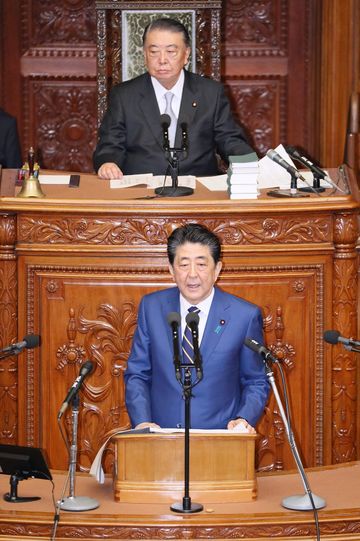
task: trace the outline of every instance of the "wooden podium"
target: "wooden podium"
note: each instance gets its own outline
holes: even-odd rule
[[[115,444],[114,499],[119,502],[138,503],[172,503],[182,499],[184,492],[184,433],[168,433],[130,434],[116,435],[112,440]],[[256,435],[228,432],[224,433],[210,431],[206,432],[190,432],[190,497],[201,503],[236,502],[244,502],[256,499],[257,491],[254,462]]]

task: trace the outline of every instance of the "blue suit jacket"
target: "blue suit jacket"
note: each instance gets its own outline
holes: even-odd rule
[[[258,355],[244,345],[244,339],[249,336],[262,343],[262,317],[258,307],[242,299],[215,288],[215,293],[206,325],[200,348],[203,361],[203,380],[194,388],[191,403],[191,427],[208,429],[225,428],[230,420],[240,417],[245,418],[253,427],[263,413],[268,396],[269,386],[263,363]],[[182,388],[176,379],[173,361],[173,348],[171,328],[167,322],[167,315],[171,312],[180,312],[179,291],[176,287],[145,295],[139,306],[138,325],[134,335],[132,347],[125,376],[126,392],[126,405],[133,426],[143,422],[155,422],[164,428],[169,427],[184,426],[184,401],[182,397]]]

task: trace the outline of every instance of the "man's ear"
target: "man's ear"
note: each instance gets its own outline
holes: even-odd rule
[[[222,268],[222,261],[218,261],[216,264],[215,271],[215,277],[216,275],[215,281],[216,281],[219,275]]]
[[[170,262],[169,264],[168,262],[168,268],[170,273],[174,280],[174,272],[173,267]]]

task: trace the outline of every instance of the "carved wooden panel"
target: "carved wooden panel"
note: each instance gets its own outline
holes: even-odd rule
[[[124,400],[123,376],[135,326],[138,304],[143,295],[159,288],[171,286],[164,249],[155,258],[151,251],[152,238],[143,236],[141,242],[145,249],[140,256],[132,256],[130,267],[126,253],[110,259],[111,265],[96,264],[88,257],[68,259],[49,254],[41,264],[36,256],[20,257],[24,271],[23,286],[29,330],[39,332],[42,337],[42,347],[19,369],[21,416],[20,438],[26,445],[39,445],[47,450],[51,466],[60,469],[67,468],[67,454],[56,423],[57,413],[69,387],[77,376],[82,363],[90,358],[97,368],[86,381],[81,394],[81,407],[79,419],[79,468],[88,470],[97,450],[112,432],[129,426]],[[323,355],[322,347],[324,275],[332,260],[328,259],[316,265],[284,261],[270,267],[262,257],[249,266],[246,255],[241,257],[228,255],[224,258],[225,266],[219,284],[224,289],[258,304],[263,307],[265,336],[268,346],[282,359],[289,386],[294,424],[306,465],[323,464],[324,410]],[[257,454],[257,465],[260,470],[290,469],[294,466],[277,405],[272,397],[259,428],[260,438]],[[38,227],[31,226],[32,218],[20,220],[21,239],[26,242],[40,241],[61,244],[65,238],[59,235],[60,220],[55,226],[57,237],[52,235],[44,220],[35,217]],[[219,224],[218,229],[230,245],[238,244],[237,228]],[[105,458],[106,469],[111,469],[113,456],[111,447]],[[68,437],[71,429],[70,408],[64,419]],[[102,233],[99,238],[106,245],[111,235]],[[134,237],[124,234],[122,241],[131,244]],[[328,227],[316,229],[322,238]],[[96,226],[102,231],[101,219]],[[96,239],[93,223],[92,240]],[[143,235],[149,228],[143,224]],[[164,239],[158,239],[158,244],[164,245]],[[73,231],[82,231],[74,226]]]
[[[93,113],[96,108],[96,91],[95,84],[90,82],[55,80],[33,79],[28,81],[28,98],[31,105],[29,130],[26,134],[26,144],[27,148],[36,141],[41,163],[45,169],[59,169],[79,171],[93,171],[92,154],[97,131],[96,120]]]
[[[254,2],[250,0],[227,0],[224,6],[223,15],[223,20],[226,26],[226,31],[224,57],[271,56],[286,56],[288,51],[287,36],[288,1],[284,0],[267,0],[260,2]]]
[[[53,0],[50,2],[47,0],[38,0],[30,2],[27,0],[21,0],[22,13],[24,14],[22,21],[23,43],[23,50],[34,47],[39,48],[53,47],[58,48],[65,45],[70,49],[86,45],[93,46],[95,40],[96,30],[96,19],[94,7],[94,0]]]
[[[253,144],[260,154],[265,154],[269,148],[273,148],[286,139],[286,124],[287,102],[286,79],[282,77],[275,77],[263,78],[259,76],[252,77],[248,76],[238,77],[229,77],[226,82],[232,104],[237,117],[241,124],[247,128],[248,134]]]
[[[0,348],[6,347],[17,340],[17,328],[18,324],[17,311],[17,288],[18,284],[16,259],[13,251],[16,240],[16,215],[1,216],[0,223],[0,315]],[[1,443],[12,444],[16,444],[18,435],[17,401],[18,397],[18,381],[17,366],[18,362],[17,357],[13,356],[0,361],[0,439]]]
[[[309,83],[309,73],[311,41],[312,37],[309,33],[309,27],[311,20],[308,1],[293,3],[283,0],[266,0],[262,2],[253,2],[249,0],[226,0],[222,14],[223,29],[223,71],[226,84],[230,86],[233,99],[234,110],[252,137],[252,141],[261,156],[271,147],[275,147],[280,143],[289,143],[311,149],[313,132],[308,131],[308,110],[312,89]],[[281,82],[281,92],[276,87],[276,81]]]

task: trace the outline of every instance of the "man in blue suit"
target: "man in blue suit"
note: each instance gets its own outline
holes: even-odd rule
[[[235,428],[255,433],[255,426],[262,414],[268,398],[269,388],[264,366],[258,355],[244,345],[245,338],[250,337],[261,343],[263,339],[261,313],[259,307],[214,287],[222,266],[220,259],[221,251],[219,238],[201,224],[188,224],[174,230],[168,240],[169,270],[178,286],[143,296],[139,307],[138,321],[125,375],[126,393],[126,405],[133,427],[142,428],[150,426],[159,426],[163,428],[184,427],[184,404],[182,388],[174,374],[172,330],[166,319],[170,312],[181,313],[181,325],[183,332],[186,326],[185,319],[190,307],[196,306],[199,311],[199,340],[203,363],[203,378],[194,389],[191,404],[191,428],[214,429]]]

